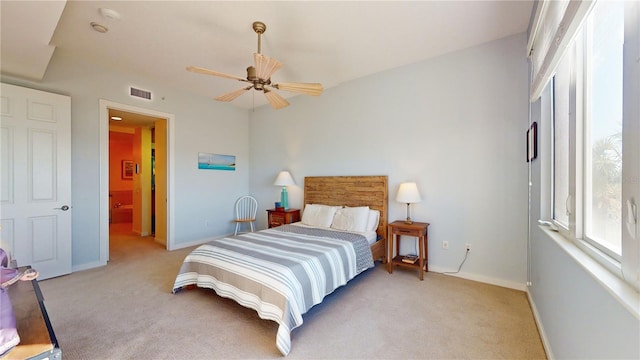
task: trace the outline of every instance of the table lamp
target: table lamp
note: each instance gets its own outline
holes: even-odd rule
[[[407,182],[400,185],[396,198],[396,201],[408,204],[407,205],[407,217],[405,221],[406,224],[412,224],[413,222],[410,217],[410,203],[418,203],[422,200],[419,192],[418,191],[417,186],[415,182]]]
[[[286,211],[288,208],[288,199],[287,186],[296,185],[293,179],[288,171],[281,171],[274,182],[274,185],[278,186],[282,186],[281,197],[281,205]]]

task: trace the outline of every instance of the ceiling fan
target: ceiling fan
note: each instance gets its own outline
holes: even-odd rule
[[[257,53],[254,53],[254,58],[255,66],[249,66],[247,69],[247,77],[243,78],[195,66],[188,66],[186,70],[196,73],[215,76],[237,80],[243,82],[249,83],[250,85],[223,95],[214,98],[215,100],[229,102],[243,94],[247,91],[253,89],[258,91],[262,91],[270,104],[275,109],[280,109],[288,106],[289,102],[277,93],[273,91],[275,89],[315,96],[319,96],[323,90],[322,84],[316,83],[271,83],[271,75],[284,65],[277,60],[261,54],[261,36],[266,30],[266,25],[261,22],[257,21],[252,24],[253,29],[258,35],[258,40]]]

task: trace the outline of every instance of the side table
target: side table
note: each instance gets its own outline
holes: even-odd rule
[[[414,222],[410,224],[400,220],[388,224],[388,259],[393,259],[388,262],[388,272],[393,273],[393,267],[398,266],[415,269],[419,270],[419,278],[423,281],[424,270],[428,271],[428,229],[429,223],[421,222]],[[419,248],[418,260],[414,263],[409,263],[402,261],[403,256],[399,255],[400,243],[400,236],[409,236],[418,238]],[[394,258],[394,248],[396,255]]]
[[[268,217],[268,228],[275,227],[300,221],[301,217],[300,213],[300,209],[289,209],[285,210],[267,209]]]

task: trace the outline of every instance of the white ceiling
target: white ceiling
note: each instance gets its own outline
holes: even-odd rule
[[[246,77],[246,67],[253,64],[253,53],[257,51],[257,36],[251,26],[254,21],[263,21],[268,28],[262,38],[262,53],[281,61],[285,65],[272,76],[273,82],[321,82],[326,89],[357,78],[526,31],[534,1],[257,1],[66,1],[2,1],[0,5],[2,46],[1,51],[1,70],[3,74],[38,80],[43,78],[54,49],[107,66],[162,81],[173,87],[212,98],[240,88],[245,84],[234,80],[191,73],[185,70],[185,66],[194,65],[241,77]],[[248,108],[265,104],[262,94],[246,94],[233,101],[233,105]],[[119,20],[105,18],[99,13],[100,8],[113,9],[122,16]],[[95,32],[90,25],[93,20],[110,28],[107,33]],[[278,92],[286,98],[295,95],[282,91]]]

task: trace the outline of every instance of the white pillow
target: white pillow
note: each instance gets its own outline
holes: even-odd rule
[[[363,207],[347,207],[339,209],[336,212],[330,227],[339,230],[358,232],[366,232],[369,215],[369,206]]]
[[[367,224],[366,229],[366,231],[376,231],[378,227],[379,223],[380,215],[380,211],[378,210],[370,210],[369,212]]]
[[[304,209],[302,216],[301,222],[306,225],[321,227],[330,227],[333,220],[335,214],[337,210],[341,208],[340,206],[332,206],[316,204],[307,204]]]

